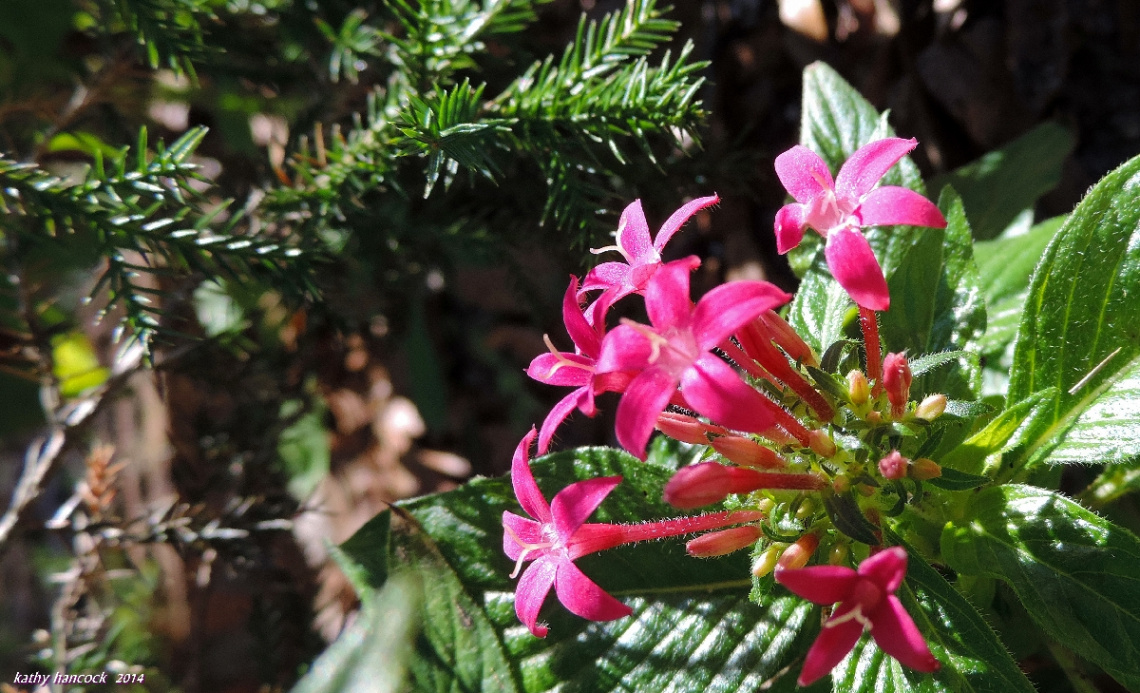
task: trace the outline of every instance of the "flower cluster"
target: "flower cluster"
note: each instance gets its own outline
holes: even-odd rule
[[[569,612],[600,622],[629,615],[630,609],[591,580],[573,562],[581,556],[633,542],[702,532],[687,544],[691,556],[714,556],[750,547],[756,580],[773,579],[798,595],[821,604],[837,603],[806,660],[799,682],[804,686],[826,674],[850,650],[866,627],[882,649],[913,669],[931,672],[939,666],[894,592],[903,584],[908,554],[899,547],[882,547],[882,519],[924,499],[922,484],[941,474],[936,462],[899,448],[897,430],[910,430],[919,438],[946,407],[946,397],[934,393],[916,405],[909,400],[913,379],[905,353],[882,355],[876,312],[889,309],[887,282],[862,229],[870,225],[946,225],[935,205],[908,189],[876,185],[888,169],[915,146],[915,141],[892,138],[870,143],[853,154],[834,178],[820,157],[798,146],[776,158],[777,174],[794,200],[776,216],[775,231],[780,253],[797,246],[809,226],[826,238],[824,253],[833,275],[859,308],[865,364],[840,349],[827,365],[776,311],[792,297],[766,281],[740,281],[723,284],[693,302],[689,277],[701,262],[693,256],[665,263],[661,251],[691,216],[719,201],[716,195],[693,200],[676,211],[652,238],[639,200],[622,212],[613,247],[625,260],[600,264],[581,280],[572,276],[563,298],[563,320],[574,351],[561,351],[546,337],[549,352],[535,358],[526,372],[537,381],[572,389],[519,445],[510,474],[520,506],[529,517],[504,512],[504,550],[520,573],[515,602],[518,617],[536,637],[547,634],[538,614],[551,588]],[[614,434],[625,449],[642,460],[654,429],[687,444],[708,446],[707,460],[679,469],[663,489],[664,501],[681,510],[695,509],[734,499],[730,510],[624,525],[585,522],[622,480],[618,476],[577,481],[558,492],[548,504],[530,470],[529,452],[537,437],[539,454],[546,454],[561,423],[576,410],[594,417],[597,395],[620,393]],[[616,304],[632,294],[641,297],[650,324],[609,317]],[[854,365],[843,380],[835,363]]]

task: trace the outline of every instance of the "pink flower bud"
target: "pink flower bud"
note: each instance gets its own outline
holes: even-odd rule
[[[757,318],[771,338],[781,348],[795,361],[814,367],[818,367],[818,360],[812,349],[798,334],[791,325],[784,320],[774,310],[768,310]]]
[[[942,394],[934,394],[928,396],[921,401],[917,407],[915,412],[915,416],[920,419],[931,421],[936,419],[944,413],[947,403],[947,397]]]
[[[777,563],[777,570],[792,570],[804,567],[812,557],[819,544],[819,537],[814,534],[805,534],[785,550]]]
[[[663,412],[658,416],[655,427],[666,435],[679,441],[691,444],[708,445],[710,435],[723,435],[729,432],[722,427],[705,423],[694,417],[672,412]]]
[[[814,474],[794,474],[761,472],[751,469],[728,466],[713,462],[706,462],[685,467],[677,471],[666,485],[664,492],[664,500],[675,507],[686,509],[696,508],[724,500],[731,493],[746,493],[760,489],[818,490],[825,485],[824,479]]]
[[[920,458],[913,461],[911,472],[911,477],[920,481],[924,481],[935,478],[940,477],[942,473],[941,467],[935,462],[927,458]]]
[[[763,534],[760,528],[753,526],[742,526],[713,532],[701,536],[689,541],[686,545],[686,551],[690,556],[699,557],[713,557],[725,555],[753,545]]]
[[[910,461],[904,457],[896,450],[892,450],[889,454],[880,460],[878,465],[880,473],[884,478],[892,480],[902,479],[907,475],[907,471]]]
[[[743,466],[759,468],[782,468],[787,466],[786,461],[770,449],[761,445],[748,437],[731,435],[714,438],[711,443],[712,447],[722,456],[732,462]]]
[[[891,405],[891,415],[896,418],[903,416],[909,398],[912,376],[907,359],[904,353],[891,353],[886,356],[883,365],[883,384]]]
[[[850,401],[857,406],[865,404],[868,400],[870,396],[870,386],[867,377],[861,370],[855,369],[848,373],[847,377],[848,385],[848,390]]]

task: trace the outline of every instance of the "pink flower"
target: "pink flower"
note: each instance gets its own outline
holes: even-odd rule
[[[616,236],[616,245],[591,251],[597,254],[609,250],[616,250],[624,256],[625,262],[609,262],[600,264],[588,273],[583,282],[582,291],[604,289],[613,301],[632,293],[643,293],[649,280],[662,264],[661,251],[675,233],[698,211],[719,201],[718,195],[694,199],[674,212],[659,230],[655,239],[651,240],[648,227],[640,200],[633,201],[622,213]]]
[[[699,265],[697,258],[692,257],[662,265],[646,286],[645,303],[652,327],[626,321],[605,336],[597,366],[598,372],[638,371],[637,375],[628,385],[617,410],[616,431],[619,442],[634,455],[644,458],[645,446],[657,420],[679,386],[686,405],[718,424],[741,431],[762,433],[778,424],[806,445],[808,432],[786,411],[744,382],[730,365],[711,352],[738,329],[764,311],[784,303],[791,297],[767,282],[745,281],[728,283],[711,290],[694,306],[689,297],[689,273]]]
[[[549,505],[538,487],[530,469],[528,451],[537,436],[533,427],[520,443],[513,457],[511,475],[514,491],[521,506],[534,520],[508,512],[503,513],[503,549],[516,562],[515,577],[525,561],[534,561],[523,571],[516,590],[515,609],[519,618],[536,637],[544,637],[549,629],[537,622],[539,611],[552,587],[560,602],[574,614],[595,621],[613,620],[630,614],[632,610],[603,590],[580,570],[573,561],[587,554],[629,543],[721,528],[729,525],[762,519],[763,514],[751,511],[725,512],[631,525],[605,524],[585,524],[586,519],[622,480],[619,476],[590,479],[573,483],[555,495]]]
[[[909,363],[905,353],[888,353],[883,362],[882,384],[887,393],[888,399],[891,404],[891,415],[896,418],[902,417],[905,413],[913,378]]]
[[[860,148],[844,163],[834,181],[826,164],[815,152],[798,145],[778,156],[775,162],[776,174],[796,202],[783,206],[776,215],[775,228],[778,250],[782,255],[799,244],[807,227],[811,227],[826,238],[825,256],[832,274],[858,305],[873,310],[888,310],[890,301],[886,280],[869,244],[860,229],[864,227],[901,224],[943,228],[947,223],[935,205],[917,193],[905,188],[893,186],[874,187],[888,170],[918,144],[914,139],[887,138],[872,142]]]
[[[576,387],[554,406],[544,420],[540,430],[538,450],[540,455],[547,453],[556,428],[577,408],[590,418],[596,414],[594,395],[604,391],[622,391],[633,376],[623,373],[611,373],[600,375],[595,372],[595,364],[601,349],[601,343],[605,330],[605,315],[615,298],[605,293],[584,312],[577,300],[579,289],[577,278],[572,276],[563,300],[562,312],[566,330],[575,346],[575,353],[570,354],[557,350],[547,337],[543,336],[550,351],[534,358],[527,370],[529,377],[546,384]]]
[[[808,653],[798,681],[799,686],[810,685],[833,669],[854,646],[865,628],[869,628],[873,639],[883,651],[909,667],[922,672],[934,672],[940,667],[914,623],[894,594],[904,579],[907,565],[907,554],[900,546],[883,550],[862,562],[857,570],[839,566],[816,566],[799,569],[777,569],[775,579],[794,593],[817,604],[830,604],[838,602]]]

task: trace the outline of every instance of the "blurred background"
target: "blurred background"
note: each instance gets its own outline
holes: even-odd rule
[[[801,69],[819,59],[834,67],[919,147],[913,157],[929,179],[1025,137],[1063,160],[1055,187],[1038,202],[1037,219],[1067,213],[1095,180],[1140,151],[1140,4],[1129,0],[676,0],[673,8],[608,0],[451,2],[450,25],[431,13],[446,3],[286,0],[6,0],[0,6],[0,208],[6,277],[0,289],[0,592],[0,683],[20,671],[119,671],[147,676],[139,691],[286,691],[354,613],[358,601],[328,551],[396,499],[451,489],[473,475],[502,475],[519,440],[565,392],[530,381],[522,371],[550,338],[568,349],[559,308],[568,277],[598,261],[586,249],[608,245],[622,207],[640,197],[653,229],[689,197],[718,193],[722,204],[697,216],[669,245],[668,256],[700,255],[698,293],[728,279],[767,279],[791,290],[796,278],[774,249],[772,218],[785,198],[771,161],[799,137]],[[542,70],[522,76],[530,65],[575,43],[581,15],[597,21],[624,8],[657,66],[666,50],[686,70],[664,76],[692,93],[617,107],[600,91],[566,114],[540,98]],[[558,447],[612,443],[612,402],[603,399],[599,418],[574,417],[559,431]],[[1030,669],[1034,644],[1012,644]],[[473,136],[447,127],[469,121],[482,124]],[[156,236],[168,224],[187,226],[185,235]],[[599,137],[581,117],[611,129]],[[451,27],[442,39],[427,29]]]

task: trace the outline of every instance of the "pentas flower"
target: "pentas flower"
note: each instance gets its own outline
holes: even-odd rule
[[[631,379],[632,375],[620,373],[596,374],[595,364],[601,350],[601,343],[605,330],[605,315],[614,298],[604,294],[584,311],[577,299],[579,292],[578,279],[572,276],[563,300],[562,310],[565,327],[575,346],[575,353],[571,354],[557,350],[547,337],[543,336],[550,352],[535,357],[526,371],[531,378],[546,384],[575,387],[572,391],[555,405],[547,415],[540,430],[538,450],[540,454],[546,454],[556,428],[577,408],[590,418],[596,414],[594,395],[604,391],[621,391]]]
[[[643,293],[649,280],[662,264],[661,252],[673,235],[698,211],[719,202],[717,195],[696,199],[684,205],[670,216],[658,232],[655,239],[651,238],[640,200],[633,201],[622,213],[616,235],[616,245],[590,251],[597,254],[614,249],[623,255],[625,262],[609,262],[600,264],[588,273],[583,282],[582,292],[603,288],[613,301],[632,293]]]
[[[808,653],[798,681],[799,686],[810,685],[833,669],[855,645],[864,629],[869,629],[874,640],[883,651],[910,668],[927,673],[935,671],[941,666],[930,651],[921,634],[895,594],[905,577],[908,555],[900,546],[883,550],[862,562],[856,570],[840,566],[816,566],[799,569],[776,569],[775,579],[794,593],[817,604],[837,604]]]
[[[689,275],[700,263],[695,256],[660,266],[647,285],[645,303],[652,327],[626,321],[605,336],[596,369],[599,373],[633,371],[639,373],[628,385],[617,410],[616,432],[619,442],[633,454],[644,459],[645,446],[657,420],[679,386],[686,405],[718,424],[741,431],[762,433],[778,424],[807,446],[808,432],[786,411],[744,382],[730,365],[711,352],[739,328],[763,312],[786,302],[790,296],[767,282],[753,281],[732,282],[712,289],[694,306],[689,296]]]
[[[868,242],[860,230],[864,227],[902,224],[942,228],[946,225],[945,219],[935,205],[914,191],[896,186],[875,187],[888,170],[918,145],[915,139],[886,138],[872,142],[860,148],[845,162],[834,180],[825,162],[813,151],[798,145],[778,156],[775,161],[777,176],[796,202],[784,206],[776,215],[775,230],[778,250],[782,255],[799,244],[807,228],[811,227],[826,238],[825,257],[834,277],[858,305],[872,310],[883,311],[889,308],[890,298],[885,277]]]
[[[552,587],[563,605],[574,614],[594,621],[607,621],[630,615],[631,609],[603,590],[572,562],[585,555],[629,543],[718,529],[731,525],[762,519],[763,513],[751,511],[724,512],[630,525],[604,524],[585,524],[587,519],[623,478],[619,476],[590,479],[573,483],[561,491],[548,503],[535,482],[529,463],[529,450],[537,435],[533,427],[520,443],[513,457],[511,475],[514,491],[521,506],[531,519],[506,511],[503,515],[503,548],[508,557],[517,562],[513,577],[517,576],[525,561],[534,561],[523,571],[516,590],[515,609],[520,620],[536,637],[545,637],[549,628],[536,622],[542,605]]]

